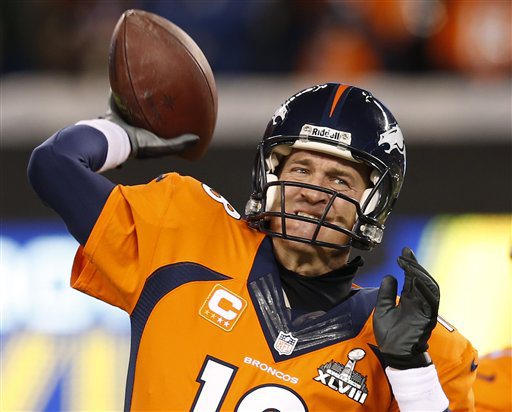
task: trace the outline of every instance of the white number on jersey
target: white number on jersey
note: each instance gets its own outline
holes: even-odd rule
[[[194,412],[216,412],[221,410],[222,404],[238,369],[237,367],[207,355],[197,379],[201,385],[191,409]],[[256,386],[243,395],[234,412],[264,411],[271,410],[286,411],[307,412],[308,410],[303,400],[294,391],[284,386],[273,384]]]
[[[211,198],[220,203],[224,206],[224,208],[228,215],[238,220],[242,217],[241,216],[231,204],[222,196],[205,184],[203,182],[202,186],[205,191]]]

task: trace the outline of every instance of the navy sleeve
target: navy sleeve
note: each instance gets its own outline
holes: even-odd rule
[[[80,244],[85,244],[104,205],[115,184],[100,174],[94,173],[104,164],[108,149],[108,144],[104,134],[94,128],[84,125],[69,127],[61,130],[35,149],[32,153],[28,167],[28,178],[33,188],[44,203],[56,211],[64,221],[69,231]]]

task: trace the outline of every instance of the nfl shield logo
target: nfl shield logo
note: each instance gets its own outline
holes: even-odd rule
[[[274,348],[277,350],[280,355],[290,355],[293,351],[299,339],[293,337],[292,333],[285,333],[281,331],[280,332],[274,344]]]

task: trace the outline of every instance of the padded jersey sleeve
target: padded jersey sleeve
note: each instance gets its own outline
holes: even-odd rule
[[[228,237],[230,245],[242,245],[247,237],[248,225],[227,214],[225,205],[208,194],[202,184],[193,178],[181,176],[175,173],[169,173],[163,178],[158,178],[145,185],[131,186],[116,186],[108,199],[85,247],[79,248],[74,261],[71,283],[77,289],[131,313],[137,302],[147,278],[160,268],[178,262],[193,262],[217,271],[227,271],[222,258],[240,256],[243,251],[225,247]]]
[[[152,256],[156,247],[163,219],[170,204],[173,200],[173,186],[178,186],[183,178],[169,175],[165,182],[156,179],[146,185],[129,186],[117,185],[111,193],[84,247],[79,247],[73,265],[71,283],[72,287],[131,313],[151,265]],[[174,184],[169,184],[172,179]]]
[[[478,354],[469,341],[458,331],[450,325],[438,322],[429,341],[429,347],[428,351],[437,370],[438,376],[444,391],[450,402],[449,407],[450,412],[469,411],[475,411],[474,398],[472,387],[476,376],[476,366],[478,363]]]

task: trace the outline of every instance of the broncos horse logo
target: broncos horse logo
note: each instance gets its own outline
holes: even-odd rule
[[[392,150],[397,149],[402,155],[405,151],[405,147],[402,133],[398,125],[395,125],[385,132],[380,134],[378,144],[379,146],[387,144],[389,148],[383,150],[387,153],[391,153]]]
[[[299,92],[292,96],[283,103],[276,111],[272,117],[272,122],[274,126],[281,123],[285,120],[289,110],[289,104],[298,97],[305,93],[314,92],[326,88],[329,84],[322,84],[320,85],[313,86]]]

